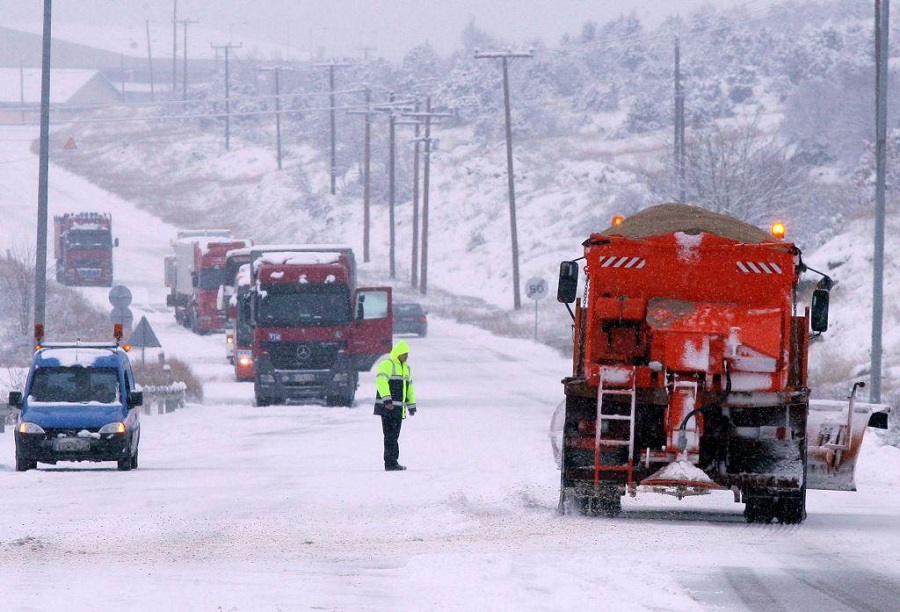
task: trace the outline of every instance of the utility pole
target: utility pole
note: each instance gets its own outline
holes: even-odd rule
[[[24,59],[20,57],[20,94],[21,116],[21,121],[24,125],[25,121],[25,106],[24,83]]]
[[[183,56],[183,101],[187,101],[188,75],[188,25],[199,23],[197,20],[182,20],[179,22],[183,24],[184,45]]]
[[[276,136],[277,158],[277,166],[280,171],[282,168],[282,150],[281,127],[281,111],[280,88],[280,71],[285,68],[280,66],[268,67],[261,66],[257,68],[261,71],[270,71],[274,73],[275,104],[276,108]]]
[[[120,71],[121,93],[123,102],[125,98],[125,80],[126,82],[125,75],[125,59],[124,54],[120,56]]]
[[[393,92],[389,95],[389,104],[375,107],[376,111],[387,113],[389,118],[389,223],[390,227],[389,232],[390,253],[389,258],[390,278],[394,279],[396,275],[396,260],[395,199],[396,134],[397,116],[399,112],[412,110],[408,108],[404,108],[400,105],[408,105],[411,101],[397,101]]]
[[[363,221],[363,258],[364,262],[370,262],[370,191],[371,175],[370,171],[371,161],[371,118],[374,111],[371,106],[371,92],[369,88],[365,86],[364,90],[365,100],[365,111],[348,111],[349,114],[361,114],[365,116],[364,125],[364,179],[363,206],[364,210]]]
[[[52,0],[44,0],[42,44],[41,114],[40,119],[39,154],[39,184],[37,220],[37,239],[35,263],[35,284],[34,327],[35,343],[39,344],[42,340],[44,332],[46,296],[48,203],[49,183],[48,179],[49,161],[49,134],[51,47],[51,26]]]
[[[426,98],[425,112],[416,111],[404,114],[424,123],[424,137],[420,140],[425,144],[424,159],[422,198],[423,202],[422,206],[421,261],[421,273],[419,285],[420,293],[424,296],[427,292],[428,247],[430,184],[430,161],[433,148],[433,140],[431,136],[431,130],[432,120],[453,116],[453,113],[441,112],[432,112],[431,96]]]
[[[336,191],[336,132],[335,113],[336,109],[335,94],[335,69],[339,67],[346,67],[353,64],[345,63],[330,62],[322,64],[315,64],[314,67],[324,67],[329,69],[329,83],[330,131],[330,191],[331,195],[335,195]]]
[[[420,238],[419,233],[419,182],[420,136],[420,124],[417,120],[415,127],[413,176],[413,215],[411,269],[411,276],[410,283],[412,288],[417,288],[419,281],[419,242]],[[415,106],[415,111],[419,112],[421,105],[417,102]]]
[[[233,45],[230,42],[224,45],[212,45],[212,48],[216,50],[223,49],[225,62],[225,144],[226,150],[230,150],[230,88],[229,65],[229,52],[231,48],[241,48],[243,44]]]
[[[680,61],[680,43],[677,36],[675,42],[675,68],[674,75],[675,101],[674,154],[676,178],[678,183],[679,203],[684,204],[686,199],[685,188],[685,129],[684,106],[684,93],[681,82]]]
[[[177,0],[173,0],[174,5],[173,8],[173,44],[172,67],[172,97],[174,99],[177,88],[177,26],[178,22],[177,15]]]
[[[150,21],[146,19],[146,30],[147,44],[148,60],[149,78],[151,94],[151,101],[155,101],[154,76],[152,54],[151,48],[150,29],[149,27]]]
[[[508,59],[513,58],[533,58],[533,52],[515,52],[511,51],[491,52],[483,52],[475,51],[475,59],[502,59],[504,101],[506,128],[506,140],[508,175],[508,184],[512,254],[512,262],[514,301],[514,309],[517,310],[521,308],[518,253],[518,247],[514,180],[512,142],[511,120],[508,78]]]
[[[870,403],[880,403],[882,376],[883,294],[885,231],[885,201],[887,98],[889,20],[890,6],[889,0],[875,0],[876,70],[876,179],[875,202],[875,225],[873,271],[873,307],[872,322]]]

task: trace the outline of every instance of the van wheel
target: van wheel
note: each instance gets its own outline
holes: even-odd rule
[[[16,456],[16,471],[21,472],[36,469],[36,461],[31,461],[21,457]]]
[[[134,457],[130,456],[123,459],[117,461],[117,469],[120,471],[130,471],[132,468]]]

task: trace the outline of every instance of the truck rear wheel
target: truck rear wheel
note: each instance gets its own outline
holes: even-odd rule
[[[744,512],[744,516],[747,523],[757,523],[768,524],[775,518],[776,510],[776,501],[773,497],[757,496],[747,498]]]

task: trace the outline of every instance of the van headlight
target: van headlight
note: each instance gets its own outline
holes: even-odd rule
[[[114,422],[103,426],[98,433],[102,435],[124,434],[126,430],[124,423],[120,422]]]
[[[34,423],[28,422],[23,422],[19,424],[18,429],[19,433],[26,434],[45,434],[45,431],[38,425]]]

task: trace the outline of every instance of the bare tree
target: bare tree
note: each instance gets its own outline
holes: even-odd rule
[[[734,126],[723,126],[716,124],[689,133],[685,140],[684,189],[688,203],[701,206],[715,212],[730,215],[756,225],[765,225],[803,200],[806,179],[802,169],[792,163],[785,149],[777,144],[773,138],[761,132],[755,122]],[[651,178],[651,189],[664,199],[676,202],[679,186],[673,160],[670,160],[667,171]]]
[[[24,336],[30,336],[33,317],[35,286],[35,270],[36,260],[34,247],[21,243],[15,243],[11,248],[7,249],[5,259],[0,267],[10,305],[15,315],[16,330]]]

